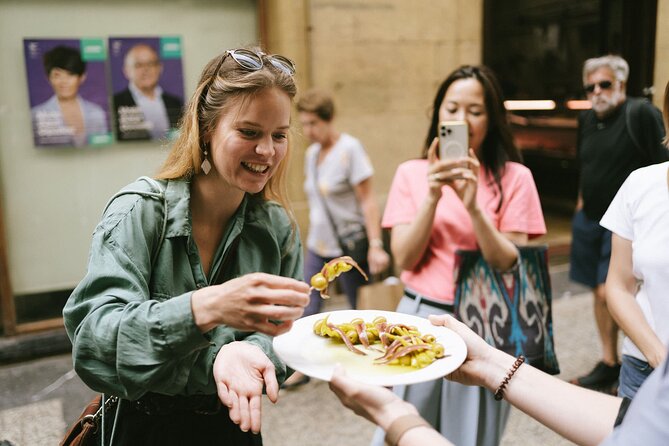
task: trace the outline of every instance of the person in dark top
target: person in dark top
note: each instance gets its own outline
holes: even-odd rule
[[[182,113],[183,103],[182,99],[164,91],[158,83],[162,72],[162,64],[158,54],[150,45],[140,43],[132,47],[125,55],[123,73],[129,81],[128,87],[122,91],[114,95],[114,109],[117,121],[116,134],[118,140],[136,140],[161,139],[167,136],[169,131],[176,128]]]
[[[628,63],[619,56],[609,55],[586,60],[583,69],[584,89],[593,107],[579,115],[577,150],[581,168],[579,194],[573,224],[570,270],[570,279],[594,289],[594,313],[602,347],[602,357],[593,370],[583,376],[573,379],[572,383],[594,389],[612,392],[616,391],[620,368],[617,347],[618,327],[608,311],[604,289],[611,251],[611,232],[600,226],[599,221],[620,187],[631,172],[640,167],[668,160],[669,154],[662,142],[665,132],[660,111],[648,101],[627,97],[625,89],[629,71]]]

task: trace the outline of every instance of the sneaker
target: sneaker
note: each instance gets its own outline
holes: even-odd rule
[[[572,379],[570,382],[579,386],[595,390],[605,391],[607,393],[611,393],[617,390],[619,374],[620,374],[620,365],[617,364],[610,366],[601,361],[588,374],[578,378]]]

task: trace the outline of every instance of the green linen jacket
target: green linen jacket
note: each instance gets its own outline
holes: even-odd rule
[[[186,181],[160,181],[167,202],[137,192],[121,195],[111,201],[93,235],[87,272],[68,300],[63,311],[66,330],[73,344],[74,367],[81,379],[94,390],[134,400],[149,392],[173,395],[216,394],[212,371],[213,361],[222,345],[235,341],[249,342],[261,348],[274,363],[279,384],[286,378],[286,366],[273,353],[271,337],[260,333],[244,332],[221,325],[203,335],[195,324],[191,309],[191,296],[194,290],[253,272],[263,272],[303,280],[302,248],[297,228],[292,226],[285,210],[278,204],[247,195],[229,223],[215,254],[209,279],[204,273],[192,232],[190,208],[190,183]],[[124,190],[156,191],[145,181],[136,181]],[[164,241],[160,242],[166,208],[167,214]],[[152,265],[153,252],[157,257]]]

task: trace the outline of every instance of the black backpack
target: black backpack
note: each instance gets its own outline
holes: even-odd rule
[[[632,98],[630,97],[625,111],[626,127],[628,133],[636,148],[648,162],[650,164],[666,161],[666,155],[664,159],[658,157],[658,152],[653,150],[648,144],[641,144],[642,139],[639,134],[639,126],[633,126],[632,122],[639,123],[641,107],[645,103],[651,105],[651,109],[653,110],[653,114],[663,128],[664,128],[661,112],[655,107],[645,98]]]

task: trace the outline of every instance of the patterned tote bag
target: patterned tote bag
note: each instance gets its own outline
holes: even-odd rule
[[[524,355],[529,364],[551,374],[559,374],[559,367],[554,348],[552,321],[552,297],[548,263],[547,245],[519,247],[519,260],[511,270],[502,272],[494,269],[486,262],[479,250],[458,250],[456,254],[455,275],[456,287],[454,304],[456,317],[468,326],[491,345],[515,356]]]

